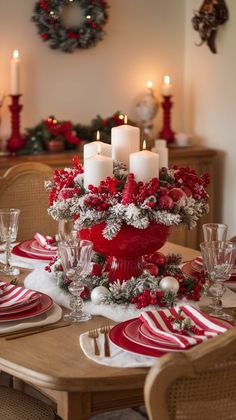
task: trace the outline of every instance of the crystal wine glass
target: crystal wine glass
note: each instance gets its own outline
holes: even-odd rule
[[[202,228],[203,228],[204,241],[206,242],[215,241],[226,241],[228,229],[228,227],[226,224],[216,223],[205,223],[207,224],[203,224]]]
[[[205,242],[216,241],[226,241],[228,229],[228,227],[226,224],[218,223],[204,223],[202,227],[203,231],[204,239]],[[207,271],[206,267],[204,265],[204,260],[203,263],[206,281],[204,285],[204,295],[208,296],[209,294],[210,282],[210,278]]]
[[[65,272],[67,277],[71,282],[68,288],[72,295],[70,305],[71,303],[72,312],[64,316],[64,320],[68,321],[77,322],[87,321],[87,320],[91,319],[91,315],[83,312],[83,299],[81,298],[81,294],[84,289],[84,274],[87,274],[88,266],[91,260],[93,243],[90,241],[82,240],[78,240],[72,237],[70,240],[64,241],[59,242],[59,252],[61,259],[63,268]]]
[[[20,211],[19,209],[13,209],[0,209],[0,241],[5,243],[5,254],[6,258],[5,262],[5,266],[0,270],[2,274],[12,276],[18,275],[20,271],[18,268],[11,265],[10,262],[12,243],[15,242],[17,236]]]
[[[210,315],[232,321],[232,317],[223,311],[222,301],[222,297],[226,289],[224,282],[229,279],[231,274],[234,267],[235,260],[236,254],[236,244],[229,241],[213,241],[211,242],[205,242],[200,244],[203,261],[211,282],[209,289],[211,295],[213,300],[211,307],[212,311]]]

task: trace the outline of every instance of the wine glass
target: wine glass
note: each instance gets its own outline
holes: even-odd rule
[[[79,240],[75,238],[71,238],[70,240],[64,241],[59,242],[59,252],[61,259],[63,268],[67,277],[71,281],[68,288],[72,295],[70,303],[71,305],[72,311],[64,316],[64,320],[68,321],[77,322],[82,322],[91,319],[91,315],[83,312],[83,299],[81,298],[81,294],[84,289],[84,277],[87,273],[89,268],[88,268],[91,260],[93,243],[91,241],[83,240]]]
[[[206,242],[215,241],[226,241],[228,229],[228,227],[226,224],[216,223],[205,223],[207,224],[203,224],[202,228],[203,228],[204,241]]]
[[[20,211],[19,209],[13,209],[0,209],[0,241],[5,243],[5,255],[6,259],[5,266],[0,270],[2,274],[12,276],[18,275],[21,271],[16,267],[15,267],[10,264],[11,250],[12,246],[11,245],[16,239],[18,230],[18,226]]]
[[[205,242],[216,241],[226,241],[228,229],[228,227],[226,224],[218,223],[204,223],[202,227],[203,231],[204,239]],[[206,268],[204,265],[204,260],[203,262],[203,266],[205,274],[205,277],[206,281],[204,285],[204,295],[208,296],[209,292],[210,284],[210,279]]]
[[[210,283],[209,291],[212,297],[213,301],[211,305],[212,313],[211,311],[210,315],[232,321],[233,319],[230,315],[226,314],[223,310],[222,301],[222,297],[226,289],[225,285],[223,283],[230,278],[234,265],[236,254],[236,244],[229,241],[212,241],[210,242],[205,242],[200,244],[203,261],[210,279],[211,285]]]

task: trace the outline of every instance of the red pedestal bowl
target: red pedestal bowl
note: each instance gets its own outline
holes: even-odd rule
[[[107,256],[108,257],[109,273],[109,279],[111,283],[119,279],[121,282],[130,279],[132,276],[137,277],[142,274],[144,266],[143,255],[151,254],[162,247],[166,241],[170,231],[170,227],[152,222],[150,224],[147,229],[138,229],[127,225],[123,225],[120,231],[112,240],[108,240],[103,237],[102,232],[105,226],[105,222],[104,222],[80,231],[80,235],[81,239],[87,239],[92,241],[94,245],[94,250]]]

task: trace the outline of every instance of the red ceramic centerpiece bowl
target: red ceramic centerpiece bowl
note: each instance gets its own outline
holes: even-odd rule
[[[130,279],[132,276],[137,277],[143,273],[144,264],[142,256],[153,253],[164,245],[170,232],[170,227],[152,222],[150,224],[146,229],[138,229],[127,225],[123,225],[119,233],[111,240],[105,239],[102,233],[106,223],[104,222],[80,231],[80,235],[81,239],[86,239],[91,240],[94,244],[94,250],[107,256],[108,257],[109,273],[109,279],[111,283],[117,280],[123,281]]]

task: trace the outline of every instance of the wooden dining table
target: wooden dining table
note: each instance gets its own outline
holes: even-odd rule
[[[90,329],[99,328],[104,317],[94,315],[91,320],[86,322],[73,324],[65,328],[57,329],[9,341],[4,338],[0,338],[0,370],[8,373],[32,386],[51,399],[57,404],[57,413],[65,420],[77,420],[88,419],[91,415],[101,412],[130,407],[136,407],[143,404],[143,388],[148,368],[116,368],[104,366],[88,359],[83,353],[80,347],[79,336]],[[162,250],[165,254],[175,252],[182,254],[184,262],[195,258],[199,255],[198,251],[170,243],[166,243]],[[30,270],[21,269],[20,281],[22,282]]]

